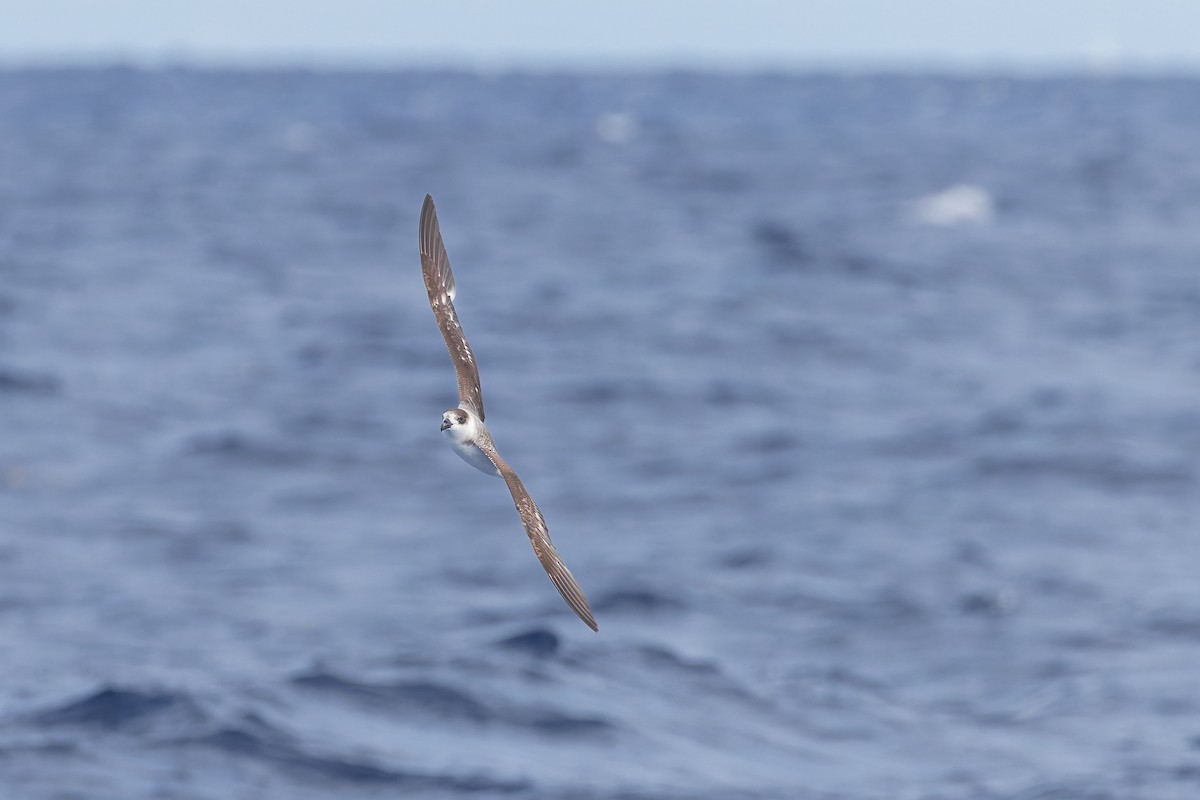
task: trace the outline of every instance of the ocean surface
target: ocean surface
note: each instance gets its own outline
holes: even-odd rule
[[[1195,800],[1200,782],[1200,79],[827,76],[577,75],[112,69],[0,70],[0,795],[7,800],[498,798],[597,800]],[[438,432],[442,412],[456,404],[455,377],[424,293],[417,250],[417,213],[432,192],[458,282],[457,309],[478,358],[493,437],[542,508],[562,555],[592,600],[598,635],[574,618],[537,565],[505,487],[460,462]]]

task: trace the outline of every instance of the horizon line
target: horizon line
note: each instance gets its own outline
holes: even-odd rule
[[[1124,60],[1110,63],[1081,58],[1037,59],[887,56],[801,59],[791,58],[744,59],[691,57],[631,58],[600,57],[580,58],[532,57],[447,58],[444,54],[437,57],[321,54],[299,52],[259,53],[228,51],[175,50],[170,52],[142,53],[115,50],[74,53],[0,54],[0,71],[128,69],[147,72],[176,70],[270,72],[428,72],[474,74],[557,74],[636,75],[682,73],[724,75],[940,75],[948,77],[983,77],[1200,78],[1200,61],[1172,59]]]

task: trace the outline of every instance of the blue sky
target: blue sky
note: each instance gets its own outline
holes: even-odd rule
[[[843,0],[442,0],[418,3],[395,0],[202,0],[40,0],[32,3],[0,0],[0,63],[123,59],[147,63],[178,62],[405,65],[422,64],[463,67],[676,66],[731,68],[831,66],[1051,70],[1200,70],[1200,0],[1042,0]]]

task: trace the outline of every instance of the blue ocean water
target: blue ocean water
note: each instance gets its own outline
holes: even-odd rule
[[[1198,80],[827,75],[587,75],[45,69],[0,71],[0,783],[5,798],[701,798],[1169,800],[1200,797],[1200,92]],[[434,195],[458,281],[457,308],[478,358],[493,436],[541,506],[564,558],[591,598],[601,632],[590,633],[561,601],[534,559],[504,486],[459,462],[437,431],[456,384],[420,280],[416,218],[426,191]]]

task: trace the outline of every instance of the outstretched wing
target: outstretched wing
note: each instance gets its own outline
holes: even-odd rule
[[[514,470],[500,457],[490,437],[486,435],[478,438],[476,443],[494,464],[507,484],[535,553],[559,593],[580,619],[594,631],[598,631],[598,627],[585,596],[572,574],[562,561],[550,537],[546,523],[538,507],[532,499]]]
[[[443,243],[433,198],[427,194],[422,208],[419,225],[419,241],[423,275],[430,303],[448,349],[457,374],[460,405],[473,411],[481,420],[485,418],[479,376],[475,358],[463,332],[452,302],[456,287],[447,252]]]

